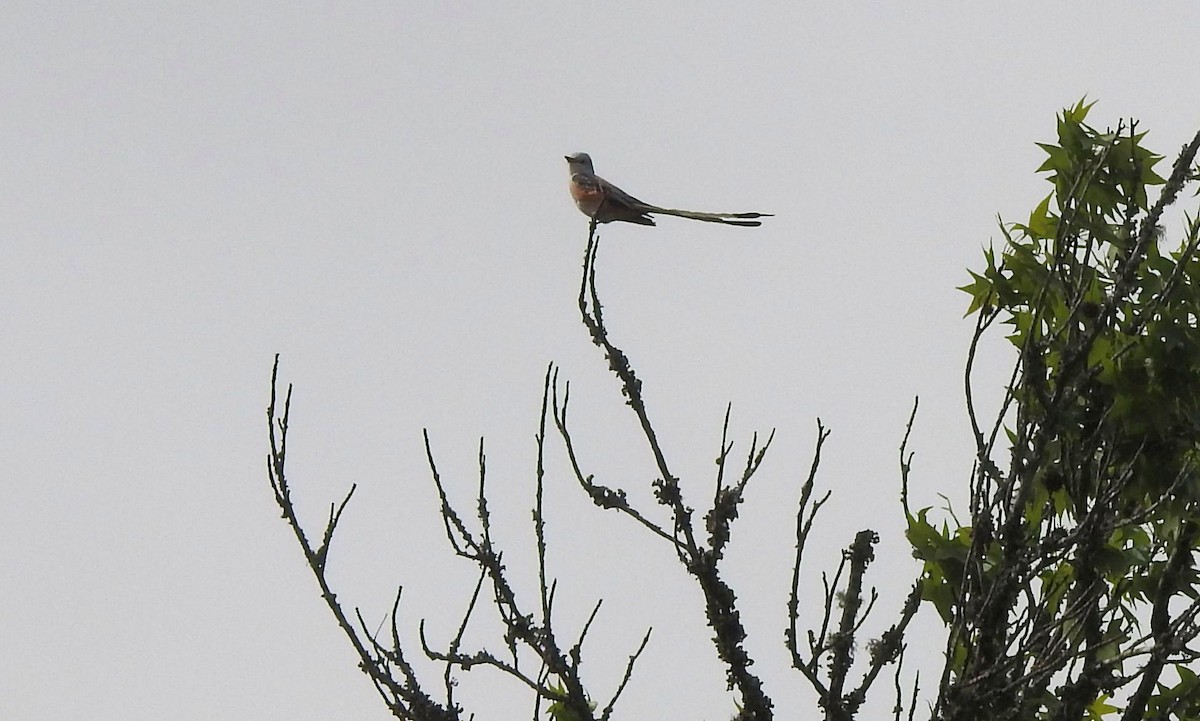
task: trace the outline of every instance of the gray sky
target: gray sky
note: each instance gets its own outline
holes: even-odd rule
[[[282,377],[296,383],[290,474],[302,512],[315,524],[352,481],[361,484],[330,560],[342,599],[380,621],[399,582],[410,642],[422,617],[435,640],[449,638],[473,574],[446,550],[419,438],[428,426],[443,474],[468,509],[478,437],[486,436],[495,519],[515,579],[532,593],[529,514],[540,381],[550,360],[571,380],[576,439],[588,471],[644,500],[654,472],[643,442],[574,306],[587,224],[566,197],[564,153],[590,151],[601,174],[649,202],[701,210],[775,212],[761,229],[726,228],[665,217],[657,227],[605,226],[599,274],[611,332],[639,370],[665,447],[696,506],[708,499],[724,405],[734,403],[733,437],[743,451],[753,430],[779,432],[735,531],[728,573],[739,586],[753,653],[781,712],[808,712],[813,701],[781,647],[794,500],[810,456],[816,415],[833,428],[820,481],[834,492],[805,571],[809,590],[859,527],[883,534],[875,579],[886,592],[905,589],[918,569],[906,552],[897,500],[896,452],[913,396],[920,395],[914,499],[919,506],[962,497],[971,456],[960,387],[970,323],[961,286],[996,232],[995,214],[1020,221],[1047,192],[1035,141],[1053,140],[1055,112],[1087,94],[1095,126],[1140,117],[1151,147],[1171,157],[1200,124],[1196,3],[815,4],[606,6],[378,3],[6,4],[0,10],[0,430],[1,508],[0,718],[11,719],[388,718],[322,603],[266,485],[264,412],[272,354],[282,353]],[[561,445],[549,443],[552,562],[560,579],[561,632],[571,637],[597,596],[606,600],[586,650],[586,675],[603,701],[647,625],[656,632],[618,712],[624,718],[724,719],[734,710],[703,626],[702,605],[670,552],[621,518],[591,509],[566,474]],[[463,677],[463,697],[487,718],[527,718],[527,696],[487,669]],[[1009,358],[1002,342],[989,344],[980,368],[984,398],[995,398]],[[938,643],[916,640],[910,656],[935,665]],[[881,626],[900,602],[895,595],[876,612]],[[473,641],[498,650],[484,624]]]

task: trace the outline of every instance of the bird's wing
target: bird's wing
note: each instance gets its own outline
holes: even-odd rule
[[[644,212],[655,207],[640,200],[611,183],[598,176],[593,176],[599,183],[605,194],[606,201],[639,212]]]

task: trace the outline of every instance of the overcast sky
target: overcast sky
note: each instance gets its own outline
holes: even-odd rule
[[[473,574],[446,549],[419,439],[428,427],[445,480],[469,510],[478,438],[486,437],[496,530],[521,591],[534,591],[529,515],[540,384],[550,361],[571,381],[576,441],[588,472],[646,502],[655,470],[617,386],[579,321],[574,301],[588,224],[567,197],[564,153],[589,151],[600,174],[648,202],[697,210],[774,212],[762,228],[744,230],[664,217],[656,227],[604,226],[598,278],[613,339],[631,355],[667,453],[696,507],[709,497],[724,405],[733,402],[733,436],[741,453],[755,430],[778,434],[736,527],[728,564],[752,635],[748,645],[780,713],[806,715],[814,706],[781,646],[794,506],[820,417],[833,429],[819,482],[833,492],[806,567],[807,621],[815,624],[820,575],[861,527],[881,532],[877,629],[886,626],[917,571],[902,536],[896,452],[914,396],[920,396],[913,495],[918,507],[963,497],[971,463],[961,376],[970,329],[963,286],[1002,217],[1021,221],[1050,188],[1035,172],[1059,109],[1087,95],[1098,127],[1140,117],[1148,146],[1172,157],[1199,127],[1200,6],[1193,2],[1127,3],[638,3],[624,9],[595,3],[338,3],[3,3],[0,11],[0,559],[0,719],[388,719],[328,612],[274,503],[264,469],[268,383],[273,354],[282,354],[282,379],[295,383],[290,475],[302,513],[315,524],[354,481],[360,486],[329,560],[342,601],[381,621],[400,583],[409,642],[425,617],[433,640],[450,638]],[[603,702],[647,626],[656,631],[618,711],[619,718],[723,720],[735,710],[703,625],[703,605],[670,550],[622,518],[592,509],[566,474],[562,446],[548,444],[551,569],[560,579],[561,632],[570,639],[598,596],[606,601],[585,648],[585,677]],[[463,677],[463,699],[485,718],[528,718],[528,695],[484,668]],[[983,399],[995,401],[1011,356],[1001,341],[985,345],[978,378]],[[929,611],[909,661],[933,668],[940,646]],[[474,643],[500,649],[482,626]]]

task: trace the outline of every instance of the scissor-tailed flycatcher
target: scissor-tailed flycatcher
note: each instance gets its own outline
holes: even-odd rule
[[[762,221],[749,219],[768,217],[772,214],[756,213],[708,213],[658,207],[644,202],[632,196],[595,174],[590,156],[584,152],[566,156],[570,173],[570,191],[575,204],[582,212],[600,223],[619,221],[652,226],[656,224],[649,214],[664,214],[710,222],[742,226],[760,226]]]

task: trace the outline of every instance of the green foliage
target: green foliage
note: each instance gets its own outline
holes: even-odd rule
[[[1197,598],[1194,557],[1200,519],[1200,264],[1200,223],[1187,216],[1182,241],[1171,247],[1159,222],[1163,209],[1196,174],[1191,168],[1200,137],[1184,150],[1168,182],[1154,170],[1163,157],[1145,148],[1135,121],[1102,133],[1085,123],[1093,104],[1080,102],[1064,110],[1057,121],[1057,143],[1038,143],[1048,156],[1040,167],[1053,187],[1023,222],[1002,226],[1004,248],[985,250],[982,270],[970,272],[968,315],[977,315],[977,338],[999,322],[1018,353],[1018,367],[994,426],[1010,446],[1002,450],[972,414],[979,453],[969,526],[935,528],[924,511],[908,515],[908,539],[923,566],[923,594],[952,630],[948,661],[954,680],[945,704],[987,717],[987,703],[997,703],[1019,718],[1100,718],[1117,710],[1125,698],[1110,692],[1135,677],[1130,660],[1154,657],[1164,664],[1145,663],[1151,674],[1173,666],[1180,674],[1180,685],[1147,695],[1139,688],[1130,702],[1151,718],[1163,703],[1174,713],[1184,706],[1166,697],[1200,698],[1174,634],[1195,633],[1195,611],[1178,611]],[[998,449],[1010,455],[1005,470],[993,460]],[[1159,201],[1151,205],[1151,189],[1166,184]],[[988,678],[1011,679],[990,689]]]
[[[943,524],[940,530],[928,522],[927,515],[931,508],[920,509],[916,515],[908,514],[908,525],[906,536],[913,549],[913,555],[924,562],[923,569],[922,599],[933,604],[944,621],[949,622],[952,617],[955,592],[962,580],[963,567],[971,545],[970,527],[960,527],[951,532],[947,525]]]
[[[1200,334],[1196,330],[1200,298],[1200,264],[1188,247],[1164,255],[1160,246],[1161,228],[1138,228],[1137,220],[1147,208],[1147,187],[1164,183],[1153,167],[1163,158],[1140,145],[1145,133],[1099,132],[1083,123],[1092,106],[1081,101],[1058,118],[1058,145],[1040,143],[1049,156],[1040,168],[1056,188],[1033,210],[1027,223],[1005,228],[1006,247],[998,263],[989,249],[983,274],[972,273],[975,282],[963,288],[972,296],[969,312],[1003,313],[1002,322],[1012,328],[1008,338],[1022,353],[1023,375],[1013,391],[1022,411],[1035,419],[1054,420],[1056,435],[1048,450],[1061,462],[1085,462],[1071,455],[1083,437],[1095,431],[1103,418],[1114,457],[1106,464],[1115,469],[1134,462],[1138,481],[1132,491],[1143,500],[1157,497],[1194,458],[1200,422]],[[1200,496],[1194,475],[1177,489],[1189,503]],[[1069,394],[1075,397],[1070,405],[1055,404]],[[1189,235],[1194,237],[1196,224],[1189,219]],[[1150,241],[1137,244],[1143,233]],[[1085,489],[1067,489],[1076,495]]]
[[[561,682],[551,689],[558,698],[547,707],[547,712],[553,721],[588,721],[589,717],[583,717],[580,712],[568,705],[569,694],[565,686]],[[588,701],[589,709],[594,710],[596,705],[594,702]]]
[[[1108,703],[1108,697],[1105,695],[1100,697],[1088,706],[1086,718],[1090,721],[1101,721],[1105,716],[1114,714],[1121,709]]]
[[[1166,718],[1195,719],[1200,718],[1200,681],[1195,673],[1185,666],[1180,666],[1176,670],[1180,680],[1174,685],[1159,684],[1156,693],[1149,705],[1147,718]]]

